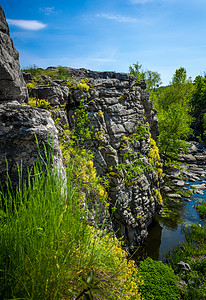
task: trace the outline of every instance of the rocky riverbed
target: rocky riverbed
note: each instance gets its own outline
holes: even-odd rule
[[[167,197],[172,198],[190,198],[191,194],[195,193],[200,195],[204,195],[204,190],[206,189],[206,185],[204,180],[206,173],[206,149],[200,144],[196,142],[190,142],[190,147],[187,154],[181,156],[179,160],[182,164],[180,168],[174,167],[169,167],[165,169],[165,184],[162,188],[163,193],[165,193]],[[201,181],[201,184],[194,184],[198,181]]]
[[[137,256],[140,255],[142,259],[148,256],[154,259],[165,261],[167,252],[170,250],[180,242],[184,240],[184,235],[181,227],[189,225],[192,223],[200,224],[201,227],[206,222],[200,218],[196,210],[196,205],[201,202],[206,200],[206,149],[200,144],[196,142],[190,142],[190,147],[187,154],[181,156],[180,159],[182,164],[180,168],[174,167],[168,167],[165,171],[164,184],[162,187],[162,193],[164,201],[164,210],[162,215],[156,217],[150,229],[148,237],[142,248],[138,252]]]

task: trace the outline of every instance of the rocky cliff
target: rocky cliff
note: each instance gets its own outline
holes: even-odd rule
[[[158,174],[157,169],[150,160],[151,150],[151,142],[149,128],[152,128],[154,138],[157,134],[157,123],[155,119],[155,112],[149,99],[149,93],[136,84],[135,78],[131,75],[111,72],[93,72],[84,70],[79,79],[84,77],[89,78],[88,83],[90,88],[80,96],[76,90],[72,90],[69,96],[67,107],[68,120],[71,127],[75,126],[75,119],[74,115],[80,99],[84,99],[90,119],[89,126],[94,133],[91,140],[85,142],[85,147],[93,151],[94,157],[94,161],[98,174],[103,177],[109,177],[110,186],[109,190],[110,204],[110,210],[113,226],[118,236],[123,237],[126,244],[131,248],[137,246],[147,235],[147,228],[154,215],[160,212],[161,208],[161,201],[159,196],[158,183]],[[75,73],[73,69],[71,73]],[[146,123],[150,120],[150,124]]]
[[[18,53],[13,44],[12,40],[9,35],[9,29],[2,9],[0,6],[0,180],[3,185],[7,176],[7,169],[14,186],[18,185],[18,170],[17,165],[22,163],[23,169],[23,178],[27,178],[27,169],[31,168],[34,162],[40,159],[40,155],[45,158],[44,144],[48,150],[48,148],[54,148],[54,161],[63,171],[62,157],[58,142],[58,132],[51,117],[50,113],[44,110],[33,108],[27,105],[21,105],[28,101],[28,94],[27,87],[23,78],[22,72],[20,70],[19,57]],[[38,139],[39,145],[39,150],[37,146],[36,139]]]
[[[90,128],[91,136],[84,139],[84,147],[92,151],[94,155],[94,164],[99,175],[104,179],[109,179],[110,214],[113,226],[118,236],[124,237],[125,243],[131,247],[136,247],[147,235],[147,229],[154,215],[159,213],[162,209],[161,196],[159,192],[159,177],[160,173],[158,152],[154,140],[158,134],[158,125],[154,110],[144,83],[138,85],[134,77],[128,74],[111,72],[96,72],[88,70],[65,68],[74,80],[66,81],[52,80],[46,76],[39,76],[39,86],[30,90],[31,95],[39,99],[46,99],[53,108],[53,117],[59,120],[59,128],[62,132],[64,124],[68,123],[71,130],[78,126],[80,107],[84,107],[84,114],[87,113],[87,122],[82,126]],[[56,71],[56,67],[50,67],[48,71]],[[61,107],[66,105],[66,112]],[[25,78],[29,77],[25,73]]]
[[[28,98],[28,94],[26,85],[23,79],[23,75],[20,71],[19,54],[15,47],[14,47],[12,39],[10,38],[8,25],[7,24],[3,10],[0,5],[0,102],[7,101],[15,100],[21,102],[27,102]]]
[[[136,247],[147,235],[147,229],[154,215],[159,213],[163,207],[159,189],[160,169],[158,152],[154,140],[158,133],[158,128],[154,110],[144,83],[138,85],[134,77],[128,74],[109,72],[96,72],[83,69],[78,70],[66,68],[67,73],[73,78],[69,80],[57,80],[43,74],[35,78],[30,74],[24,73],[28,86],[30,95],[36,98],[32,100],[37,104],[43,98],[43,102],[50,111],[26,105],[28,96],[25,84],[19,67],[18,54],[9,35],[9,29],[2,9],[0,8],[0,155],[0,180],[4,184],[7,168],[14,184],[18,183],[17,163],[22,163],[25,179],[27,170],[40,157],[44,157],[44,143],[47,148],[54,146],[54,161],[62,170],[62,157],[58,142],[58,133],[51,116],[56,120],[58,130],[62,132],[65,125],[71,129],[77,128],[84,128],[86,133],[88,128],[90,134],[84,136],[82,146],[93,152],[96,170],[103,180],[109,180],[108,192],[109,196],[109,208],[110,220],[117,235],[124,238],[125,244],[131,248]],[[36,144],[35,135],[39,141],[40,155]],[[101,211],[101,204],[95,203],[99,207],[96,211]],[[47,70],[58,70],[52,67]]]

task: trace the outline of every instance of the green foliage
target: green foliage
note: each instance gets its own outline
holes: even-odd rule
[[[66,190],[65,192],[57,170],[52,168],[48,165],[45,171],[40,164],[35,165],[33,174],[29,173],[27,185],[21,178],[21,167],[19,171],[19,185],[15,192],[11,190],[9,177],[6,192],[1,191],[0,198],[0,299],[96,299],[97,297],[109,299],[140,299],[138,287],[141,283],[137,270],[132,260],[127,260],[119,242],[110,235],[103,231],[97,231],[88,225],[80,189],[81,181],[76,181],[73,175],[76,162],[73,160],[68,164]]]
[[[65,67],[59,66],[57,68],[57,75],[56,75],[58,80],[70,80],[71,78],[68,72]]]
[[[191,128],[192,118],[190,113],[191,111],[191,107],[190,103],[194,88],[192,83],[191,83],[190,79],[186,80],[185,75],[186,70],[182,68],[175,71],[172,81],[172,85],[162,88],[158,89],[155,93],[152,93],[151,98],[158,113],[157,116],[159,123],[159,128],[160,134],[158,140],[158,146],[161,154],[168,158],[174,160],[179,152],[188,148],[184,141],[192,132]]]
[[[187,82],[187,78],[186,69],[182,67],[180,67],[180,68],[176,70],[172,78],[172,85],[178,85],[185,84]]]
[[[40,75],[39,74],[39,69],[38,68],[35,64],[32,66],[25,67],[21,70],[27,72],[34,76]]]
[[[136,63],[135,63],[131,66],[129,66],[129,72],[136,77],[138,83],[139,82],[143,79],[146,83],[147,85],[147,89],[150,90],[158,88],[161,83],[161,78],[159,73],[149,70],[144,70],[142,69],[142,65],[138,62]]]
[[[140,124],[139,125],[134,134],[127,136],[123,136],[120,150],[122,151],[122,163],[121,163],[116,167],[117,173],[124,177],[127,185],[133,184],[137,181],[135,181],[146,169],[146,167],[144,163],[144,156],[140,154],[136,155],[136,150],[134,153],[133,147],[133,143],[138,142],[143,139],[145,139],[148,135],[149,137],[149,130],[148,126],[144,126]]]
[[[57,80],[63,80],[72,81],[71,77],[69,73],[66,68],[67,67],[58,66],[56,70],[51,70],[47,69],[45,70],[41,68],[39,68],[35,65],[27,67],[26,67],[21,70],[29,73],[33,75],[38,82],[38,75],[46,75],[51,77],[52,79]]]
[[[72,116],[74,124],[73,125],[74,129],[70,132],[72,132],[72,138],[75,142],[75,144],[79,146],[84,144],[85,140],[87,140],[91,139],[92,130],[90,129],[88,125],[90,121],[89,113],[88,113],[85,101],[83,98],[80,100],[80,104],[79,106],[76,110],[73,116]]]
[[[205,123],[205,119],[204,115],[206,114],[206,75],[202,76],[201,77],[200,75],[196,77],[194,83],[194,92],[191,101],[193,107],[192,114],[194,118],[193,127],[196,133],[197,134],[201,134],[203,137],[203,134],[206,128]]]
[[[201,203],[197,205],[197,210],[199,214],[202,218],[206,218],[206,203],[204,202]]]
[[[206,280],[205,276],[206,272],[206,260],[205,256],[206,250],[206,228],[195,224],[192,224],[190,227],[184,228],[185,237],[186,241],[180,246],[176,247],[173,251],[169,253],[167,258],[175,272],[180,274],[179,275],[187,284],[187,289],[182,291],[182,298],[190,300],[191,299],[196,299],[200,300],[202,299],[206,299]],[[178,269],[177,263],[181,261],[189,264],[191,268],[191,271],[182,271]]]
[[[141,262],[139,266],[139,273],[143,280],[144,284],[140,288],[141,293],[143,297],[143,299],[148,300],[150,299],[155,300],[176,300],[180,299],[180,296],[178,288],[176,284],[177,282],[177,278],[174,273],[174,272],[169,266],[165,265],[160,261],[155,261],[150,258],[148,258]]]

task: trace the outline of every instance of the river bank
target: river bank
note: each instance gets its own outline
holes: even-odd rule
[[[193,224],[200,224],[201,226],[205,225],[205,220],[201,219],[196,209],[197,205],[203,201],[206,201],[206,151],[204,147],[196,142],[192,142],[187,154],[180,157],[180,159],[182,166],[178,168],[176,167],[169,167],[165,168],[165,172],[164,183],[162,187],[162,191],[164,206],[163,214],[155,217],[153,223],[151,224],[148,236],[142,247],[138,251],[137,256],[143,259],[149,256],[153,259],[165,262],[166,260],[166,253],[174,247],[185,240],[185,236],[182,229],[186,226]]]

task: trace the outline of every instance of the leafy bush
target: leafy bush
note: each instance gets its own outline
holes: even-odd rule
[[[174,272],[169,266],[165,265],[160,261],[155,261],[150,258],[148,258],[141,262],[139,268],[139,273],[143,280],[144,284],[140,287],[140,291],[143,297],[143,299],[147,300],[151,299],[156,300],[175,300],[180,299],[180,296],[178,288],[176,284],[177,278],[174,273]]]

